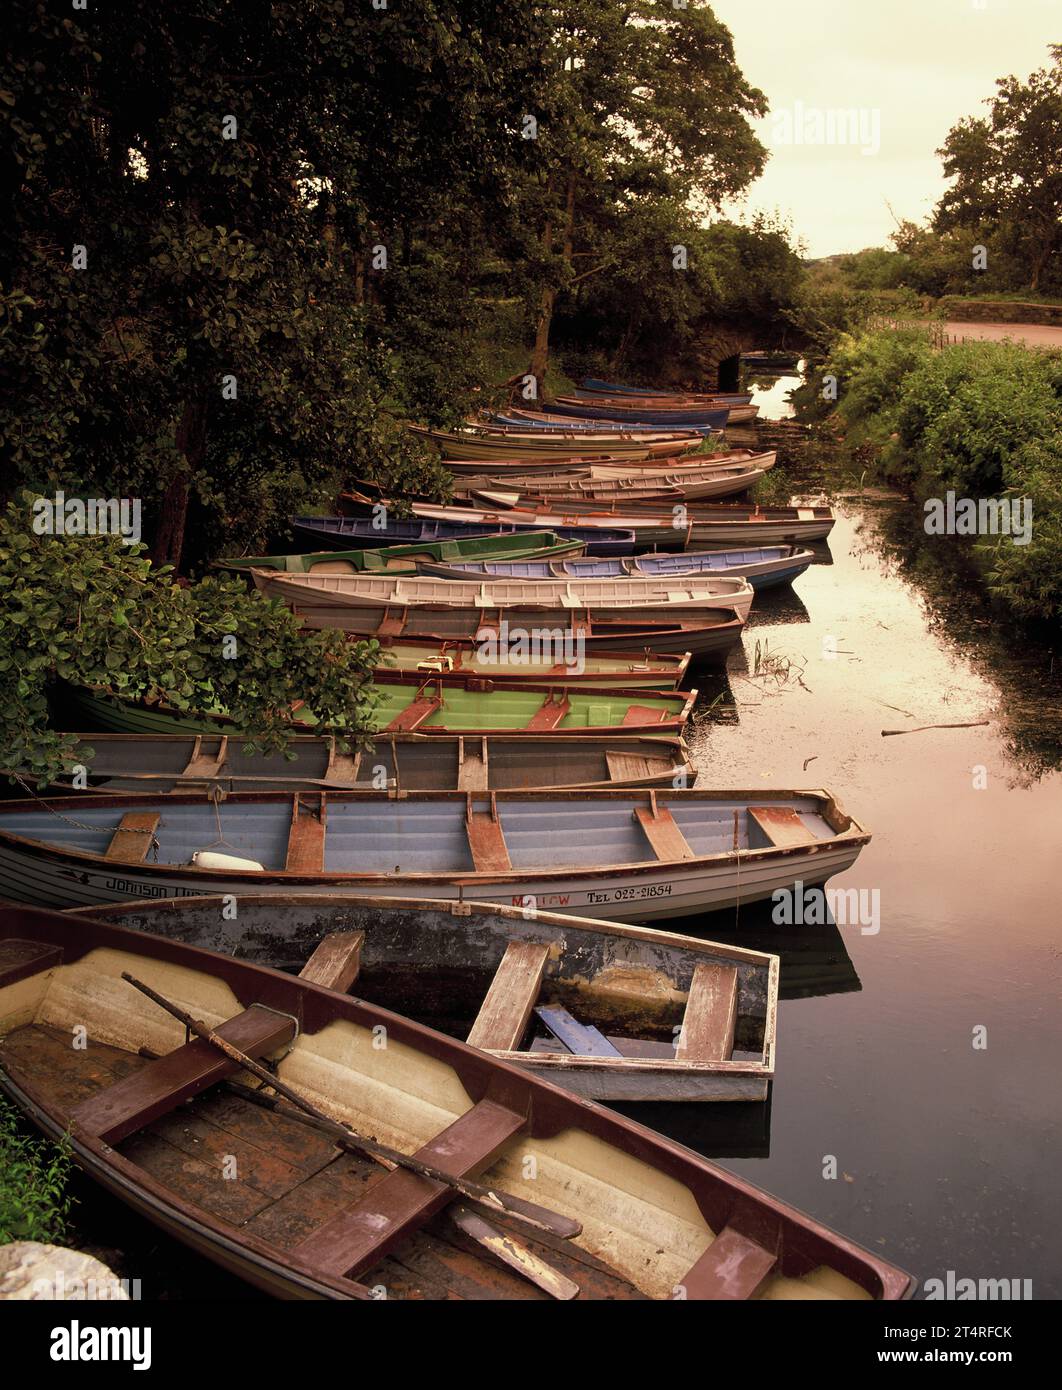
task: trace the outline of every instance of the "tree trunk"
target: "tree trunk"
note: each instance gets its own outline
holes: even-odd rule
[[[550,331],[558,290],[554,284],[542,289],[530,370],[541,397],[548,365]],[[573,252],[577,177],[574,170],[568,174],[562,254],[565,265],[571,266]],[[547,223],[542,238],[544,251],[548,254],[552,251],[552,223]]]
[[[176,448],[185,461],[168,484],[163,495],[151,558],[155,565],[170,564],[179,569],[183,548],[187,518],[190,481],[193,474],[201,468],[205,459],[207,414],[205,401],[200,394],[186,400],[176,432]]]

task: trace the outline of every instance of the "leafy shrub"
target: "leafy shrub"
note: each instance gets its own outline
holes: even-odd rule
[[[70,1141],[65,1137],[57,1144],[28,1137],[22,1132],[18,1112],[0,1096],[0,1246],[19,1239],[54,1244],[64,1240],[72,1199],[65,1191],[71,1165]]]

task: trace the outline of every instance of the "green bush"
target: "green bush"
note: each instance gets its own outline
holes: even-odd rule
[[[824,369],[839,381],[835,417],[843,424],[850,446],[869,446],[876,476],[922,499],[954,491],[959,497],[1027,497],[1032,502],[1032,540],[1019,546],[1006,536],[977,543],[988,554],[990,590],[1019,617],[1056,620],[1062,613],[1062,354],[1037,352],[1009,343],[979,342],[934,349],[928,333],[887,331],[840,338]]]
[[[58,1144],[26,1136],[22,1130],[18,1112],[0,1096],[0,1246],[19,1239],[54,1244],[64,1240],[72,1199],[65,1191],[71,1165],[70,1143],[65,1136]]]

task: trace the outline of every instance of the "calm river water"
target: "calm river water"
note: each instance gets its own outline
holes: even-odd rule
[[[962,575],[967,555],[961,544],[924,536],[920,511],[905,502],[833,496],[839,516],[828,549],[792,589],[758,598],[741,659],[705,693],[690,742],[704,784],[828,786],[875,837],[851,871],[831,883],[879,893],[881,929],[774,927],[769,907],[743,911],[736,933],[732,912],[704,918],[697,932],[779,952],[783,959],[776,1073],[768,1122],[759,1126],[654,1115],[652,1123],[910,1270],[922,1281],[936,1277],[1030,1279],[1034,1298],[1062,1297],[1062,1185],[1058,1180],[1062,1098],[1062,943],[1057,876],[1062,825],[1062,669],[1048,649],[1016,639]],[[987,725],[882,736],[882,730],[977,721]],[[767,650],[775,673],[756,674],[756,646]],[[813,456],[803,467],[817,479],[822,466]],[[837,1178],[824,1177],[828,1155],[836,1159]]]
[[[920,512],[898,499],[867,499],[805,447],[793,474],[795,485],[827,485],[840,518],[827,547],[793,589],[758,597],[741,656],[732,657],[727,675],[706,681],[690,740],[704,785],[829,787],[875,837],[852,870],[832,884],[876,894],[879,926],[776,927],[769,906],[684,920],[680,928],[781,953],[783,959],[776,1076],[769,1105],[630,1108],[629,1113],[695,1148],[925,1279],[1029,1279],[1035,1298],[1062,1297],[1058,1234],[1062,1227],[1062,1185],[1058,1182],[1062,1047],[1062,950],[1056,873],[1062,824],[1062,662],[1056,675],[1049,650],[1014,638],[964,577],[966,551],[949,542],[923,536]],[[144,1278],[144,1297],[255,1296],[81,1186],[83,1239],[121,1248],[122,1272]],[[882,730],[977,721],[985,725],[882,736]],[[764,401],[765,415],[786,414],[784,381]]]

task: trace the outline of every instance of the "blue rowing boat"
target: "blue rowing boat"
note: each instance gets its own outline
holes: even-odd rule
[[[420,519],[402,520],[387,517],[384,525],[377,525],[377,518],[332,516],[318,517],[301,516],[288,519],[291,529],[300,538],[314,542],[342,540],[346,548],[374,548],[388,545],[463,539],[543,529],[524,522],[498,522],[485,525],[470,521]],[[623,556],[633,553],[635,538],[634,531],[618,528],[589,528],[557,525],[550,530],[566,539],[583,541],[588,555]]]
[[[541,580],[639,577],[644,578],[685,578],[705,574],[746,578],[755,591],[790,583],[804,572],[815,558],[812,551],[791,545],[705,552],[649,554],[630,558],[579,558],[550,560],[479,561],[453,565],[431,560],[417,561],[418,573],[455,580],[470,580],[482,578]]]
[[[580,385],[580,393],[592,396],[597,394],[630,396],[635,397],[657,397],[672,395],[680,398],[687,394],[705,397],[722,404],[749,404],[753,398],[751,393],[702,392],[682,393],[649,388],[637,388],[626,385],[615,384],[588,377],[583,379]]]
[[[633,400],[630,407],[607,404],[574,403],[566,399],[549,404],[549,413],[577,419],[601,420],[647,424],[657,429],[663,428],[686,429],[691,425],[720,430],[725,428],[731,411],[725,405],[720,408],[699,406],[684,408],[642,408]]]

